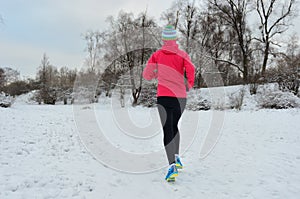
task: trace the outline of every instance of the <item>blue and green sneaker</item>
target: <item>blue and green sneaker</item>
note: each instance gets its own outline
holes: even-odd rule
[[[169,182],[173,182],[175,181],[175,177],[179,176],[178,175],[178,172],[175,164],[171,164],[169,168],[168,172],[165,178],[166,181]]]
[[[175,155],[175,164],[177,169],[183,169],[183,165],[180,159],[179,155]]]

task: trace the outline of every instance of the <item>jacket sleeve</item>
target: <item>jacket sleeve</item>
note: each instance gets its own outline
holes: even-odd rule
[[[191,60],[188,54],[186,54],[184,61],[184,66],[187,78],[188,89],[190,89],[194,86],[195,74],[195,68],[191,61]]]
[[[157,66],[156,53],[152,54],[146,65],[145,70],[144,68],[143,75],[144,79],[149,80],[151,80],[157,78]]]

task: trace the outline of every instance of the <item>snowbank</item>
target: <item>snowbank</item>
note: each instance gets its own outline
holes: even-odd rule
[[[181,124],[182,145],[186,140],[189,134],[194,132],[190,127],[194,116],[200,117],[196,136],[191,145],[182,155],[182,160],[185,167],[179,174],[176,183],[169,184],[164,181],[167,167],[149,173],[137,174],[116,171],[100,163],[83,145],[76,127],[72,106],[65,106],[61,105],[53,106],[25,105],[16,106],[12,109],[0,109],[0,174],[0,198],[10,199],[29,198],[66,198],[79,199],[86,198],[90,199],[109,198],[139,198],[143,199],[158,198],[190,199],[199,198],[239,198],[243,199],[258,198],[297,198],[300,194],[300,157],[299,153],[300,149],[300,113],[300,109],[244,111],[225,111],[221,136],[214,150],[204,159],[200,159],[200,149],[212,124],[212,110],[196,112],[190,111],[185,111]],[[101,118],[110,121],[106,124],[108,138],[122,150],[135,152],[143,150],[150,152],[162,149],[162,133],[148,140],[139,140],[128,137],[109,115],[110,106],[91,106],[91,109],[79,108],[77,114],[82,114],[95,108],[95,114]],[[148,108],[128,108],[137,124],[146,124],[145,121],[151,121]],[[90,126],[92,118],[87,118],[86,127]],[[90,142],[95,142],[94,138],[90,138]],[[123,162],[117,162],[121,167]]]

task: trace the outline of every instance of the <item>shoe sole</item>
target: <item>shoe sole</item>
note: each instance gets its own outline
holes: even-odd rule
[[[176,164],[176,168],[179,169],[183,169],[183,166],[177,165]]]
[[[175,177],[167,179],[167,182],[175,182]]]
[[[169,182],[174,182],[175,181],[175,177],[179,176],[178,175],[178,173],[176,173],[172,174],[169,178],[166,179],[168,183]]]

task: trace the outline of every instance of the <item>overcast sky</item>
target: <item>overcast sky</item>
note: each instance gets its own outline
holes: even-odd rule
[[[0,14],[4,20],[4,24],[0,24],[0,67],[11,67],[20,71],[22,76],[34,76],[39,65],[44,51],[49,56],[51,64],[58,67],[64,66],[81,68],[83,64],[85,55],[84,49],[86,44],[80,35],[88,30],[100,30],[106,27],[105,19],[110,15],[117,16],[118,12],[122,9],[130,12],[139,13],[147,8],[149,15],[159,19],[162,12],[171,6],[172,0],[99,0],[0,0]],[[300,28],[296,27],[297,32],[300,33]],[[295,23],[297,26],[297,19]]]
[[[0,12],[5,24],[0,24],[0,67],[11,67],[20,71],[22,76],[35,75],[37,67],[39,66],[43,53],[46,52],[50,59],[50,63],[59,67],[64,66],[81,68],[83,64],[84,58],[86,53],[84,52],[85,44],[84,40],[80,36],[88,30],[100,30],[106,27],[105,19],[110,15],[116,16],[121,9],[135,13],[139,13],[147,8],[150,16],[159,18],[162,11],[170,7],[172,1],[152,0],[61,0],[0,0]]]

